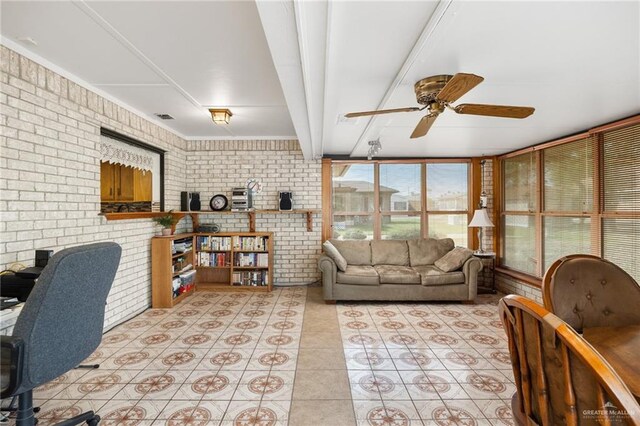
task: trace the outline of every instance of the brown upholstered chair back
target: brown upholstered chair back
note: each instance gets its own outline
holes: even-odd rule
[[[523,419],[523,424],[550,425],[594,425],[598,423],[640,425],[640,405],[618,375],[600,355],[585,340],[563,321],[535,302],[522,296],[510,295],[499,301],[499,311],[508,336],[510,353],[518,397],[513,399],[512,407],[515,419]],[[616,414],[621,410],[627,411],[628,415]]]
[[[640,324],[640,286],[629,274],[613,263],[595,256],[579,254],[566,256],[555,261],[546,272],[543,281],[543,298],[545,308],[561,318],[579,332],[588,327],[610,327]]]

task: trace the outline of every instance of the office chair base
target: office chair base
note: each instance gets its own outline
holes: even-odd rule
[[[55,426],[73,426],[81,424],[86,422],[88,426],[97,426],[100,421],[100,417],[92,411],[88,411],[72,418],[68,419],[56,424]]]

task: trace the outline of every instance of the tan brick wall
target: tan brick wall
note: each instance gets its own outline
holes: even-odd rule
[[[210,198],[215,194],[222,193],[231,201],[231,187],[244,185],[249,178],[257,178],[261,180],[264,190],[254,198],[254,207],[258,209],[278,209],[278,191],[293,191],[295,209],[321,209],[321,161],[304,161],[297,141],[273,141],[255,140],[251,141],[190,141],[186,143],[186,159],[190,171],[187,183],[189,190],[200,192],[203,208],[207,210]],[[321,214],[314,214],[313,231],[309,233],[306,228],[306,215],[300,214],[275,215],[257,214],[256,219],[256,230],[274,232],[275,249],[274,268],[274,283],[279,284],[308,284],[320,279],[317,260],[321,252]],[[223,231],[248,231],[248,221],[246,213],[201,215],[200,220],[204,223],[214,222],[220,225]]]
[[[258,205],[275,207],[275,201],[267,198],[286,186],[300,197],[296,200],[306,207],[320,208],[320,167],[318,163],[304,163],[296,141],[250,141],[216,142],[213,150],[210,142],[190,142],[5,47],[0,45],[0,263],[3,269],[15,262],[32,265],[35,249],[43,248],[56,250],[89,242],[114,241],[123,246],[123,256],[107,303],[105,325],[107,329],[150,306],[150,238],[160,230],[150,219],[106,222],[100,215],[100,182],[99,151],[100,127],[105,127],[165,150],[165,208],[180,209],[180,190],[198,190],[202,192],[204,206],[214,191],[226,192],[232,186],[243,183],[249,175],[265,174],[266,191]],[[320,249],[320,216],[316,216],[316,231],[306,233],[306,223],[302,215],[258,218],[257,229],[276,231],[276,280],[282,283],[314,281],[317,277],[315,262]],[[246,215],[230,215],[222,220],[224,229],[246,230]],[[201,149],[207,161],[198,164],[199,170],[191,175],[192,168],[188,161],[200,156],[193,148]],[[191,225],[186,218],[180,226],[185,230]]]
[[[541,304],[542,304],[542,294],[540,289],[520,281],[507,275],[500,273],[496,273],[496,288],[501,292],[508,294],[518,294],[534,300]]]

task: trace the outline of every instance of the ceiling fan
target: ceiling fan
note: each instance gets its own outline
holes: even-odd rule
[[[462,104],[455,106],[450,105],[483,81],[484,78],[473,74],[463,73],[458,73],[454,75],[439,75],[425,78],[415,83],[414,88],[418,103],[425,106],[357,112],[344,114],[348,118],[403,112],[421,111],[426,109],[430,112],[420,120],[410,137],[417,138],[426,135],[438,116],[448,108],[459,114],[467,114],[521,119],[527,117],[533,113],[535,109],[531,107],[494,105],[484,104]]]

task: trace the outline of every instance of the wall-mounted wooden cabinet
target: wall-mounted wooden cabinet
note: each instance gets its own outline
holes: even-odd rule
[[[126,166],[105,162],[101,162],[101,202],[123,202],[146,201],[152,201],[152,173],[149,171],[144,172],[138,169]]]

